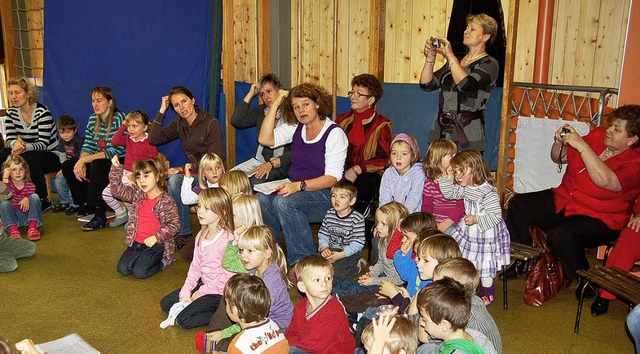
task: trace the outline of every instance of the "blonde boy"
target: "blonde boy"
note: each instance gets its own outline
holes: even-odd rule
[[[373,320],[364,330],[362,334],[362,341],[366,350],[370,354],[416,354],[418,341],[417,338],[418,334],[418,330],[414,323],[405,317],[400,315],[385,315]]]
[[[355,340],[349,329],[348,320],[343,306],[338,299],[332,296],[333,268],[327,259],[319,255],[311,255],[300,260],[295,266],[295,270],[298,280],[296,285],[300,291],[306,293],[306,297],[296,305],[290,325],[286,331],[286,336],[291,346],[291,353],[298,353],[305,352],[313,354],[320,353],[338,353],[350,354],[354,352],[355,346]]]
[[[320,254],[333,265],[337,280],[351,279],[359,273],[358,263],[361,257],[365,241],[365,226],[364,217],[352,208],[357,198],[357,188],[353,183],[347,180],[343,180],[336,183],[331,190],[331,196],[332,208],[328,210],[324,218],[318,234]]]

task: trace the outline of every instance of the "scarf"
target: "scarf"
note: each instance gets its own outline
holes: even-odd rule
[[[353,111],[354,121],[352,127],[348,134],[348,139],[351,144],[356,146],[365,144],[365,136],[364,129],[363,120],[370,118],[374,115],[375,111],[374,107],[370,107],[362,112],[357,112]]]

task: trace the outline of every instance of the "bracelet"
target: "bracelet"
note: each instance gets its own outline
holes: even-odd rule
[[[434,63],[435,61],[435,59],[431,61],[430,62],[427,58],[426,63]]]
[[[273,162],[271,160],[267,162],[271,165],[272,168],[276,168]]]
[[[361,175],[360,174],[355,167],[355,166],[351,168],[356,175],[357,176]]]

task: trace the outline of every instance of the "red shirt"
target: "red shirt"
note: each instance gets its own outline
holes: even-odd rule
[[[626,227],[634,203],[640,192],[640,152],[636,149],[629,149],[604,161],[607,166],[612,169],[618,178],[622,188],[622,192],[613,192],[597,186],[593,183],[586,170],[585,165],[578,151],[572,147],[568,147],[567,158],[569,162],[561,183],[557,188],[553,188],[556,212],[560,212],[564,207],[566,216],[573,215],[584,215],[598,219],[604,222],[609,229],[620,230]],[[596,154],[600,155],[606,148],[604,141],[606,129],[599,126],[583,138]]]
[[[159,219],[153,211],[153,209],[158,201],[159,197],[152,199],[148,199],[144,201],[139,204],[138,213],[138,225],[137,232],[135,238],[135,242],[144,243],[144,240],[152,235],[154,235],[156,231],[160,229],[161,225]]]

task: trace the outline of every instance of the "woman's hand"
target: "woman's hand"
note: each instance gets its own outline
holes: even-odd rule
[[[273,103],[271,109],[275,109],[279,107],[285,97],[288,96],[289,92],[288,90],[281,90],[283,89],[279,90]]]
[[[200,291],[198,290],[194,292],[191,297],[190,300],[192,302],[201,297],[202,295]]]
[[[359,166],[352,166],[354,167],[348,169],[345,173],[345,178],[351,182],[354,183],[358,177],[362,172]]]
[[[184,167],[184,172],[185,178],[191,178],[191,172],[193,168],[193,165],[190,163],[186,163]]]
[[[159,113],[164,114],[165,114],[168,109],[170,104],[169,98],[168,94],[167,96],[163,96],[161,99],[161,104],[159,109]]]
[[[247,103],[250,103],[253,98],[258,94],[258,85],[257,83],[253,83],[250,88],[250,89],[243,100]]]
[[[112,157],[111,162],[114,167],[120,167],[120,164],[119,157],[116,155]]]
[[[581,153],[586,149],[591,147],[587,144],[573,127],[568,124],[567,123],[555,132],[555,139],[563,143],[572,147]]]
[[[81,157],[76,163],[73,170],[75,175],[76,179],[82,182],[86,179],[86,166],[84,161]]]
[[[427,62],[431,63],[435,61],[437,52],[435,47],[433,47],[431,39],[433,38],[428,38],[425,43],[424,49],[423,50],[423,54],[425,55]]]
[[[288,182],[281,185],[276,188],[276,193],[285,197],[292,195],[300,191],[300,188],[301,182]]]
[[[20,210],[24,213],[26,213],[29,209],[29,199],[30,198],[26,197],[19,202]]]
[[[266,162],[262,164],[256,169],[256,170],[253,175],[254,177],[259,179],[268,178],[269,175],[273,168],[271,164],[272,163]]]
[[[629,220],[629,221],[627,226],[632,229],[636,232],[639,232],[640,230],[640,215],[637,216],[633,217]]]

